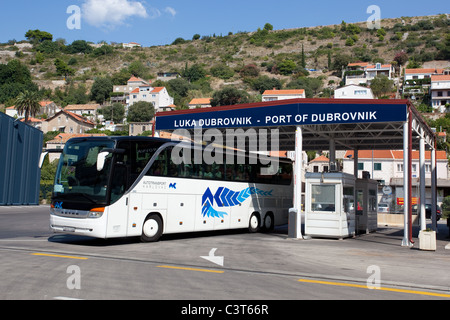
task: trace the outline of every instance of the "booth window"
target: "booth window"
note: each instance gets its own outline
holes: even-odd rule
[[[311,185],[311,211],[335,211],[335,193],[336,185]]]

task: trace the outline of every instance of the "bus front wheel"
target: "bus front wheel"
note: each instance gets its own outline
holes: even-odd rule
[[[163,229],[162,225],[162,221],[159,215],[155,214],[152,214],[148,216],[143,225],[141,239],[142,242],[154,242],[158,241],[162,234]]]
[[[256,212],[252,214],[249,221],[249,232],[254,233],[258,232],[260,228],[260,217],[258,213]]]

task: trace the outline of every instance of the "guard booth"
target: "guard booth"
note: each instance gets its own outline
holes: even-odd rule
[[[354,175],[340,172],[325,172],[321,173],[305,173],[305,234],[314,237],[328,237],[341,239],[355,235],[355,203],[354,199],[355,183],[356,179]]]

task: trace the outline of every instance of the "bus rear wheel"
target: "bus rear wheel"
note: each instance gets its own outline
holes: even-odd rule
[[[268,212],[265,216],[264,221],[264,231],[269,232],[273,230],[274,228],[274,217],[272,212]]]
[[[146,219],[143,225],[141,238],[140,238],[142,242],[154,242],[158,241],[162,234],[163,229],[162,222],[162,221],[159,215],[155,214],[150,214]]]

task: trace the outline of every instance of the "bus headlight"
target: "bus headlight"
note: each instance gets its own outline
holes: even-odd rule
[[[89,218],[99,218],[103,215],[105,208],[103,207],[97,207],[99,208],[94,208],[89,211],[88,219]]]

